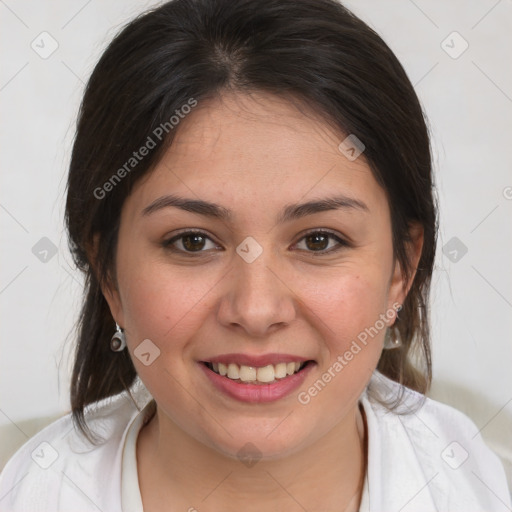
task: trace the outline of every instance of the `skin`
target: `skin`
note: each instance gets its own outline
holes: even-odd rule
[[[411,282],[406,283],[393,257],[389,207],[384,190],[377,184],[363,155],[351,163],[337,148],[346,135],[336,132],[312,112],[307,115],[288,101],[262,93],[227,95],[199,104],[180,124],[174,141],[152,173],[141,179],[123,205],[116,262],[116,287],[103,289],[113,316],[124,329],[136,371],[156,401],[158,412],[138,436],[137,451],[139,482],[145,510],[256,511],[304,511],[357,510],[365,468],[365,427],[358,400],[381,356],[384,328],[305,406],[298,401],[297,393],[308,389],[347,350],[360,332],[373,325],[382,313],[403,302]],[[273,403],[247,404],[220,394],[198,368],[197,361],[229,352],[260,354],[274,352],[298,355],[316,361],[301,389]],[[353,208],[324,211],[283,223],[275,223],[284,206],[341,194],[363,202],[368,210]],[[214,202],[233,212],[228,222],[168,206],[145,216],[141,212],[156,199],[167,194]],[[175,253],[162,244],[188,228],[204,231],[208,239],[186,246],[202,250],[197,258],[185,252],[184,239],[174,241]],[[132,353],[143,339],[149,339],[161,350],[160,356],[147,367]],[[235,252],[238,245],[250,235],[264,250],[256,260],[249,264]],[[257,447],[263,457],[251,468],[241,463],[236,454],[248,441]],[[319,247],[304,237],[309,230],[329,230],[350,244],[343,247],[332,237]],[[415,269],[422,247],[422,230],[415,226],[409,254]]]

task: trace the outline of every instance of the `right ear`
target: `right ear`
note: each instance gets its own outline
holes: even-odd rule
[[[110,279],[106,281],[101,279],[100,275],[99,266],[97,262],[97,258],[99,242],[99,234],[95,233],[93,236],[93,243],[88,252],[89,260],[91,264],[92,271],[98,281],[99,281],[102,293],[109,306],[112,316],[119,326],[124,327],[125,324],[122,305],[119,292],[114,278]]]

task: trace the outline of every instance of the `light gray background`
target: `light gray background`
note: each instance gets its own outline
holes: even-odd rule
[[[490,446],[500,453],[509,472],[512,462],[512,305],[511,240],[512,194],[511,152],[512,138],[512,75],[509,52],[512,47],[512,0],[420,0],[362,0],[345,2],[380,34],[400,58],[425,108],[431,127],[440,204],[441,228],[432,298],[434,382],[432,396],[458,408],[471,417]],[[0,74],[1,142],[0,234],[1,240],[0,290],[1,338],[0,367],[0,467],[11,452],[51,418],[67,411],[72,341],[70,334],[80,305],[81,276],[73,269],[63,228],[63,209],[66,174],[78,105],[86,81],[106,44],[124,23],[155,2],[127,0],[52,1],[0,0],[2,63]],[[51,49],[52,37],[59,47],[49,56],[39,54]],[[55,245],[56,254],[41,252],[51,246],[44,236]],[[460,56],[465,40],[469,46]]]

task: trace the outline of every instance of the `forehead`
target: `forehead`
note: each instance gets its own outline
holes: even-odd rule
[[[284,203],[327,196],[337,192],[365,202],[372,211],[381,211],[385,204],[385,194],[375,180],[371,171],[363,156],[351,161],[337,148],[347,135],[332,128],[311,109],[304,110],[301,106],[271,95],[254,93],[250,95],[225,95],[200,104],[180,122],[174,140],[152,172],[138,183],[129,199],[130,207],[139,211],[163,194],[174,193],[229,205],[235,211],[249,206],[265,210],[280,209]]]

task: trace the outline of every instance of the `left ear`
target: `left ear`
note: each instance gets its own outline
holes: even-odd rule
[[[395,260],[393,275],[391,279],[388,297],[388,308],[392,308],[394,303],[403,304],[411,287],[415,277],[422,251],[424,239],[424,233],[423,226],[417,222],[409,224],[409,239],[406,243],[406,251],[410,270],[410,274],[407,278],[398,260]]]

